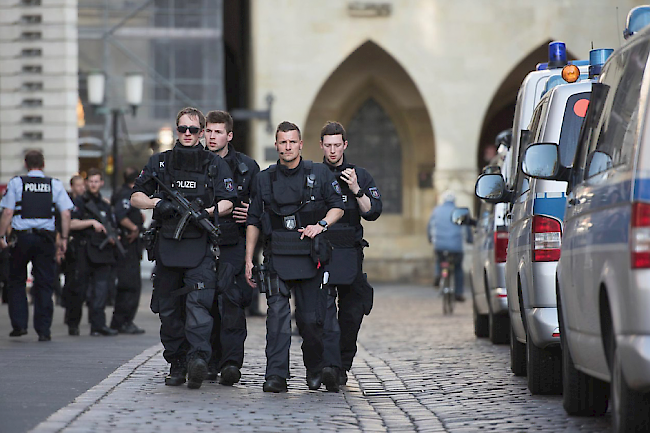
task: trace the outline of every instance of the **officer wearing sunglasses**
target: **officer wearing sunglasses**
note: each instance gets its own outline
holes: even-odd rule
[[[171,364],[170,373],[165,379],[165,385],[178,386],[186,382],[187,375],[188,388],[198,389],[207,376],[211,350],[210,337],[214,320],[210,312],[217,287],[217,278],[214,259],[207,233],[197,224],[190,221],[179,240],[173,238],[181,215],[153,178],[155,176],[171,189],[179,191],[191,202],[198,203],[197,198],[203,202],[203,215],[216,221],[216,215],[223,216],[230,214],[237,197],[233,182],[231,170],[223,159],[203,148],[199,141],[205,127],[205,117],[198,109],[189,107],[180,111],[177,116],[177,140],[172,150],[153,155],[136,180],[131,197],[131,204],[140,209],[154,209],[154,220],[158,230],[154,251],[156,263],[151,308],[154,313],[158,313],[161,321],[161,341],[164,347],[163,357]]]

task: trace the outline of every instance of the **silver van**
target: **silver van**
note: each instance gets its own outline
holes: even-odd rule
[[[525,170],[536,177],[568,182],[563,239],[557,271],[557,288],[564,381],[564,407],[569,414],[586,415],[603,414],[611,400],[614,431],[648,431],[650,427],[650,99],[650,28],[646,28],[634,36],[612,55],[605,65],[598,83],[593,84],[591,104],[580,139],[573,169],[569,169],[562,161],[558,147],[553,144],[540,144],[529,147],[525,156]]]
[[[508,343],[510,329],[505,282],[505,265],[508,240],[508,233],[505,225],[506,203],[493,204],[482,201],[475,221],[469,219],[469,210],[465,208],[457,209],[453,215],[457,224],[475,224],[473,235],[473,248],[471,254],[471,264],[469,272],[472,292],[474,333],[479,338],[488,337],[493,344],[503,344]],[[507,150],[504,145],[498,155],[493,158],[483,172],[500,173]]]

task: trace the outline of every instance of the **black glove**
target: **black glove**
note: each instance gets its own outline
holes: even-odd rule
[[[154,218],[168,218],[174,215],[177,210],[171,202],[167,200],[161,199],[156,205],[154,209]]]

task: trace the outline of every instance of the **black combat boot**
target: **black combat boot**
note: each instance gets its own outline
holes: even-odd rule
[[[170,386],[179,386],[185,383],[186,381],[187,368],[184,360],[182,361],[173,361],[171,364],[170,372],[165,378],[165,385]]]
[[[213,381],[217,379],[219,371],[218,366],[219,362],[218,361],[211,358],[211,359],[208,363],[208,373],[206,377],[206,381],[207,380]]]
[[[312,390],[318,390],[320,387],[322,383],[322,376],[320,371],[318,372],[308,372],[306,377],[306,381],[309,389]]]
[[[345,386],[346,384],[348,379],[346,370],[344,369],[340,369],[339,376],[339,385],[341,386]]]
[[[287,392],[287,384],[286,379],[276,375],[272,375],[267,379],[263,385],[263,391],[266,392],[275,392],[273,393]]]
[[[220,384],[228,386],[231,386],[239,381],[241,377],[241,373],[239,368],[235,365],[231,363],[227,363],[221,370]]]
[[[199,389],[203,381],[207,378],[208,372],[208,364],[202,357],[196,356],[197,357],[192,357],[188,364],[188,374],[187,378],[188,382],[188,389]]]
[[[322,381],[325,385],[328,392],[339,392],[339,369],[336,367],[325,367],[322,371]]]

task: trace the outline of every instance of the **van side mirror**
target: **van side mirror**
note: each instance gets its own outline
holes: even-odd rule
[[[457,225],[472,225],[472,219],[470,215],[469,209],[465,207],[461,208],[457,208],[452,212],[451,219],[452,222]]]
[[[479,175],[475,187],[475,193],[477,197],[489,203],[501,203],[510,201],[511,196],[511,192],[506,189],[505,182],[501,174],[491,173]]]
[[[553,143],[536,143],[531,145],[525,150],[522,162],[522,172],[530,177],[541,179],[559,180],[559,174],[564,171],[560,163],[559,146]]]

